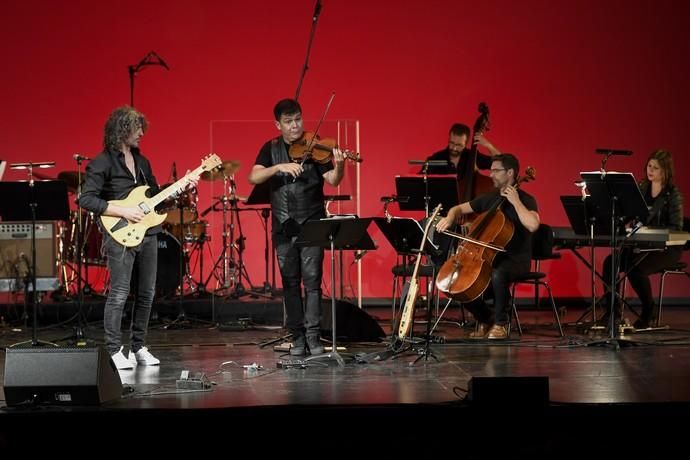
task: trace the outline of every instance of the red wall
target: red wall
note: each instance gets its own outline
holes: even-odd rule
[[[582,170],[597,170],[601,158],[593,153],[598,146],[634,150],[635,156],[611,159],[607,167],[640,175],[648,152],[662,147],[674,152],[677,172],[688,170],[688,119],[690,68],[688,61],[690,7],[684,1],[487,1],[483,2],[324,0],[301,98],[306,119],[318,120],[332,90],[337,94],[327,119],[357,119],[361,122],[362,180],[362,216],[382,215],[380,196],[394,193],[393,176],[412,172],[406,160],[419,159],[444,146],[448,127],[457,120],[472,125],[479,100],[490,104],[493,127],[488,136],[502,150],[517,153],[524,165],[535,165],[539,179],[527,188],[538,198],[543,221],[555,225],[567,224],[558,195],[578,193],[573,184]],[[260,145],[276,132],[270,121],[272,106],[278,99],[294,95],[304,59],[315,1],[135,1],[106,2],[25,0],[5,2],[0,23],[0,99],[5,107],[0,114],[0,158],[12,161],[57,161],[55,172],[77,168],[71,154],[95,155],[100,150],[103,123],[112,109],[129,101],[128,65],[135,64],[154,49],[172,68],[152,67],[137,75],[135,105],[149,117],[152,126],[141,146],[152,161],[160,183],[167,182],[173,159],[181,171],[193,168],[212,147],[210,132],[212,120],[267,120],[248,131],[238,130],[236,142],[224,142],[219,156],[244,163],[237,176],[239,194],[248,195],[251,188],[245,179]],[[378,231],[371,231],[381,248],[363,258],[363,296],[389,296],[390,269],[395,255]],[[563,260],[550,265],[556,295],[589,295],[588,274],[574,257],[566,254]],[[254,285],[263,283],[263,233],[258,216],[248,212],[241,217],[247,240],[246,262]],[[209,214],[215,256],[220,238],[220,215]],[[206,208],[218,185],[201,184],[200,207]],[[690,297],[690,288],[675,281],[669,295]],[[690,195],[687,177],[679,177],[679,185]],[[20,174],[10,170],[4,180],[19,180]]]

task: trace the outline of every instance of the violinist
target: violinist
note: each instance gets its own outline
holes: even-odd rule
[[[304,135],[302,110],[298,102],[292,99],[282,99],[274,107],[275,126],[281,134],[265,143],[261,148],[248,178],[249,182],[255,185],[270,181],[272,218],[272,242],[276,251],[283,285],[287,327],[293,338],[290,354],[296,356],[305,355],[308,348],[312,355],[325,352],[320,340],[321,290],[324,249],[317,247],[296,247],[294,243],[305,222],[325,217],[323,182],[335,187],[341,182],[344,172],[344,153],[337,147],[332,148],[332,159],[317,162],[310,158],[296,162],[289,156],[290,146],[300,142]],[[301,284],[304,284],[305,298],[302,298]]]
[[[515,277],[529,271],[531,260],[531,233],[537,230],[540,224],[537,203],[533,196],[515,186],[519,168],[518,159],[513,155],[507,153],[493,156],[490,170],[490,174],[495,190],[479,196],[470,201],[459,204],[450,209],[446,217],[440,220],[436,226],[437,231],[447,230],[462,214],[479,213],[489,210],[494,203],[502,197],[506,198],[500,208],[506,218],[513,223],[514,233],[504,252],[498,254],[494,262],[490,283],[483,296],[493,297],[493,309],[488,308],[482,297],[465,305],[479,323],[476,331],[470,334],[470,338],[508,339],[507,327],[509,319],[509,284]]]
[[[448,144],[446,148],[428,156],[426,160],[447,161],[447,165],[443,166],[428,166],[427,174],[456,174],[460,177],[463,177],[466,170],[470,165],[468,164],[471,157],[470,152],[467,146],[470,135],[470,128],[463,124],[457,123],[452,125],[449,132]],[[502,153],[491,144],[482,133],[477,133],[474,138],[478,145],[482,146],[488,150],[490,155],[483,154],[478,152],[476,163],[478,169],[486,170],[490,168],[492,156]],[[424,174],[424,166],[418,173]]]

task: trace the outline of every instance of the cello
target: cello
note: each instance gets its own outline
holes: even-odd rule
[[[453,232],[445,231],[443,233],[460,239],[457,250],[440,268],[436,280],[436,285],[439,290],[452,299],[465,303],[475,300],[484,293],[491,280],[492,267],[494,259],[499,252],[505,252],[505,246],[511,241],[514,231],[514,225],[500,209],[506,198],[500,195],[488,210],[476,216],[470,227],[466,237]],[[535,169],[528,166],[524,176],[518,178],[514,186],[518,188],[523,183],[535,179]]]
[[[482,174],[477,170],[476,163],[478,151],[478,143],[475,139],[477,134],[482,134],[489,130],[489,109],[487,103],[481,102],[478,107],[480,115],[476,120],[473,126],[472,141],[469,160],[465,169],[462,177],[458,176],[458,197],[460,203],[468,202],[475,197],[493,190],[493,182],[490,177]],[[465,224],[471,219],[471,215],[461,217],[461,224]]]

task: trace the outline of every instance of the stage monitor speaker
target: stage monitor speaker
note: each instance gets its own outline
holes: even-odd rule
[[[337,338],[348,341],[373,341],[377,342],[386,336],[379,323],[364,311],[348,301],[336,300],[336,330]],[[322,305],[321,332],[324,337],[331,337],[332,333],[332,307],[330,299],[324,299]]]
[[[467,399],[474,404],[495,406],[499,405],[507,407],[513,406],[546,407],[549,403],[549,382],[548,377],[472,377],[469,382]]]
[[[31,248],[31,222],[1,222],[0,227],[0,278],[16,279],[25,277],[31,264],[32,253]],[[56,254],[55,221],[41,221],[36,223],[36,261],[37,267],[36,278],[53,278],[57,277]]]
[[[12,406],[27,404],[86,405],[98,405],[121,397],[123,388],[118,372],[105,348],[6,348],[4,380],[4,389],[6,404]]]

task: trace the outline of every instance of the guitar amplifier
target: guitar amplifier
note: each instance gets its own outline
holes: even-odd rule
[[[20,287],[29,273],[32,259],[31,244],[31,221],[22,221],[20,222],[0,222],[0,291],[14,290]],[[55,221],[36,221],[36,262],[37,268],[36,273],[38,290],[49,290],[57,288],[56,241],[56,228]]]

